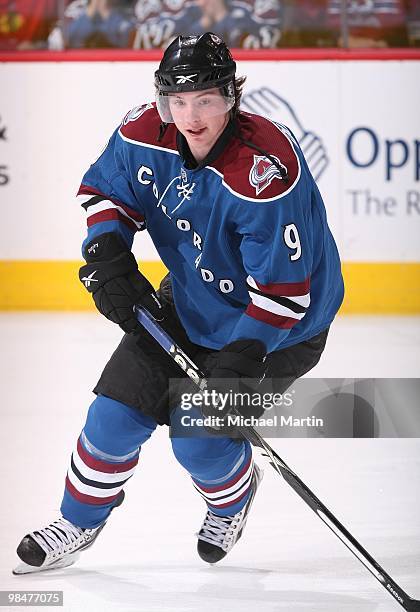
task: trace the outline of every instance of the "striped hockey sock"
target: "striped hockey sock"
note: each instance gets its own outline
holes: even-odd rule
[[[220,516],[232,516],[241,510],[245,505],[250,495],[254,464],[250,449],[245,449],[239,460],[231,471],[224,477],[212,480],[200,481],[193,477],[193,484],[195,488],[201,495],[207,504],[208,508],[214,513]]]
[[[84,528],[94,528],[101,524],[108,516],[124,485],[133,474],[139,459],[139,449],[124,456],[114,456],[106,454],[94,448],[83,431],[72,454],[65,484],[65,491],[61,509],[63,516],[72,523]]]

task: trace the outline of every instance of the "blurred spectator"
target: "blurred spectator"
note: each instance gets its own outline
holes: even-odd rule
[[[147,49],[159,47],[166,47],[177,35],[187,35],[200,34],[206,31],[212,31],[219,35],[231,47],[262,48],[271,48],[276,47],[281,35],[281,5],[280,0],[169,0],[138,0],[135,10],[137,21],[136,32],[133,47]]]
[[[199,10],[195,5],[193,0],[138,0],[135,6],[136,28],[133,44],[134,49],[141,49],[164,48],[179,34],[184,33],[178,24],[184,24],[184,18],[188,14],[190,20],[198,18]]]
[[[112,0],[90,0],[84,13],[72,22],[64,32],[65,47],[70,48],[121,48],[128,47],[129,39],[132,28],[132,24],[118,8]]]
[[[250,5],[246,2],[223,0],[196,0],[196,5],[200,10],[198,18],[194,21],[187,14],[185,20],[177,23],[178,31],[184,35],[201,34],[207,31],[212,31],[223,39],[229,47],[263,48],[261,47],[271,48],[276,47],[280,37],[280,14],[270,21],[276,24],[264,23],[262,18],[257,19]],[[272,2],[270,8],[274,7]]]
[[[116,0],[75,0],[66,8],[63,21],[59,23],[49,36],[49,48],[57,50],[65,48],[129,48],[134,27],[133,21],[127,9],[127,3]]]
[[[409,0],[408,21],[407,25],[408,31],[409,42],[411,46],[420,47],[420,0]]]
[[[65,46],[64,35],[64,31],[67,30],[71,23],[80,17],[85,13],[88,6],[88,0],[70,0],[64,8],[64,12],[60,14],[59,19],[52,30],[48,38],[48,48],[52,50],[63,50]],[[60,0],[61,4],[64,0]]]
[[[342,17],[342,0],[99,0],[70,0],[60,20],[57,8],[67,0],[0,0],[0,49],[122,48],[127,47],[138,49],[164,48],[179,34],[199,34],[210,29],[223,38],[230,47],[259,48],[292,47],[327,47],[342,46],[344,42],[341,37]],[[420,0],[347,0],[348,43],[350,47],[373,47],[420,46]]]
[[[281,25],[283,9],[283,0],[233,0],[231,5],[239,4],[243,2],[247,3],[253,11],[254,16],[257,21],[265,25],[268,24],[277,26]]]
[[[403,47],[408,46],[407,19],[406,3],[402,0],[347,0],[347,19],[349,34],[349,47]],[[339,33],[341,25],[341,0],[329,0],[328,9],[328,25]],[[339,42],[341,47],[343,43],[340,37]]]
[[[246,6],[252,13],[252,18],[258,29],[257,35],[253,34],[247,34],[243,40],[241,46],[245,48],[274,48],[279,46],[282,35],[284,16],[284,0],[231,0],[231,6],[233,10],[236,7]]]
[[[339,31],[328,23],[328,0],[299,0],[295,2],[289,1],[285,3],[284,12],[284,24],[281,42],[281,47],[334,47],[338,45]]]
[[[6,50],[46,48],[48,35],[58,17],[57,8],[57,0],[0,0],[0,49]]]

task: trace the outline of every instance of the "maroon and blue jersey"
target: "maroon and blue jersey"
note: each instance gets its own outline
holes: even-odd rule
[[[162,260],[170,272],[176,309],[191,342],[218,350],[231,341],[243,338],[257,338],[265,342],[269,352],[309,339],[328,327],[334,318],[343,298],[343,285],[339,255],[328,225],[323,201],[297,142],[287,127],[251,113],[239,113],[235,124],[229,123],[218,144],[221,152],[194,168],[183,152],[183,138],[173,124],[169,124],[162,140],[157,140],[161,121],[154,104],[147,104],[130,112],[112,136],[104,152],[85,174],[78,198],[87,213],[88,241],[105,232],[119,232],[130,248],[136,231],[147,229]]]

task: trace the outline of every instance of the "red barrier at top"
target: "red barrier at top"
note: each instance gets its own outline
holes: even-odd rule
[[[397,60],[420,60],[420,48],[378,49],[347,49],[327,48],[323,49],[289,49],[255,50],[237,49],[232,52],[237,61],[323,61],[328,60],[355,61],[378,60],[382,61]],[[44,51],[0,51],[0,62],[105,62],[160,61],[163,51],[159,49],[153,50],[141,50],[123,49],[113,50],[90,49],[86,50]]]

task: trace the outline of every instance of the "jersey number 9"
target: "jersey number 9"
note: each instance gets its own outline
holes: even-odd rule
[[[300,258],[302,253],[301,244],[297,228],[294,224],[289,224],[284,226],[284,233],[283,235],[286,246],[290,249],[294,251],[294,253],[289,255],[290,261],[296,261]]]

